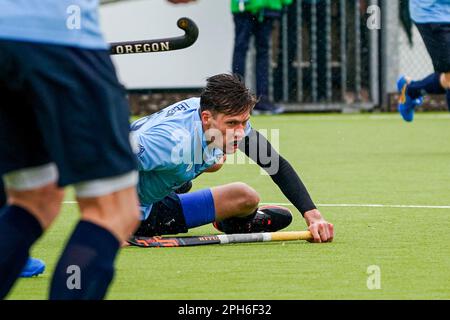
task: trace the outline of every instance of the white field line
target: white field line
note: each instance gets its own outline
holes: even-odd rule
[[[417,209],[450,209],[450,206],[441,206],[419,205],[395,205],[375,204],[317,204],[317,206],[322,207],[351,207],[374,208],[396,208]],[[288,203],[261,203],[261,205],[272,205],[289,206],[293,206],[292,204]]]
[[[441,206],[419,205],[396,205],[374,204],[317,204],[317,206],[322,207],[351,207],[374,208],[395,208],[418,209],[450,209],[450,205],[448,206]],[[290,206],[294,206],[289,203],[262,203],[259,205],[271,205]],[[64,201],[63,204],[77,204],[77,201]]]

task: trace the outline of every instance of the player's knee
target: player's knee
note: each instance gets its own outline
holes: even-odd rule
[[[44,229],[48,228],[60,212],[61,205],[64,195],[64,190],[60,188],[54,183],[31,190],[23,191],[8,190],[9,203],[25,208],[36,216]]]
[[[251,212],[257,209],[259,204],[260,200],[259,194],[251,187],[247,185],[244,183],[237,183],[236,185],[238,197],[237,198],[239,199],[240,203],[241,210],[244,211]]]
[[[39,192],[37,203],[38,203],[40,210],[40,216],[45,219],[45,229],[52,223],[59,213],[61,208],[61,204],[63,200],[64,196],[64,190],[61,188],[59,188],[55,185],[51,185],[42,188]]]
[[[140,220],[140,213],[138,207],[138,201],[135,189],[133,188],[128,188],[114,193],[102,196],[89,198],[79,198],[78,200],[83,219],[90,221],[103,227],[109,230],[120,240],[125,240],[138,228]]]

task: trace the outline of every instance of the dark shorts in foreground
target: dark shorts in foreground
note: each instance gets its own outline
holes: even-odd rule
[[[60,186],[97,179],[118,176],[136,169],[135,159],[129,141],[129,110],[124,90],[118,81],[107,50],[92,50],[52,45],[0,40],[0,175],[23,168],[34,167],[53,162],[58,166]]]

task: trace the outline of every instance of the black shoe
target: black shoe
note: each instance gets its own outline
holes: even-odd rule
[[[253,214],[247,217],[239,218],[233,218],[227,219],[221,222],[214,222],[213,224],[216,229],[222,232],[229,234],[249,233],[270,232],[275,232],[285,228],[292,222],[292,215],[289,209],[283,207],[271,205],[273,206],[265,206],[261,207]]]
[[[176,188],[175,193],[180,194],[188,193],[192,188],[193,184],[192,185],[192,181],[189,181],[185,183],[177,189]]]

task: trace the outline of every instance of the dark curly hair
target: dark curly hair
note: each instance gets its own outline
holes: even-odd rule
[[[222,113],[228,115],[238,115],[252,110],[257,102],[257,98],[245,85],[242,78],[236,74],[218,74],[207,79],[207,84],[202,92],[200,101],[201,111],[210,110],[213,114],[218,113]]]

